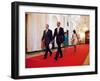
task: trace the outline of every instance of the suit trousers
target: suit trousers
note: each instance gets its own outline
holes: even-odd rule
[[[49,44],[48,42],[45,46],[46,46],[44,58],[47,58],[48,51],[49,52],[51,56],[52,53],[50,49]]]
[[[61,47],[61,43],[57,43],[58,46],[55,58],[58,58],[60,54],[60,57],[63,57]]]

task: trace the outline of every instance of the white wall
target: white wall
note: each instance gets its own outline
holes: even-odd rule
[[[35,13],[27,13],[27,27],[26,25],[27,29],[26,27],[27,31],[27,50],[28,52],[33,51],[41,50],[41,39],[43,34],[44,28],[45,30],[46,18],[47,20],[46,15],[48,14],[41,14],[37,13],[39,14]]]
[[[11,5],[10,5],[12,1],[15,1],[13,0],[1,0],[0,5],[0,23],[1,21],[0,26],[0,81],[14,81],[14,80],[10,78],[10,72],[11,66],[10,68],[11,62],[10,64],[11,60]],[[100,73],[98,75],[92,75],[76,76],[72,76],[58,77],[48,78],[32,79],[26,79],[26,81],[34,81],[32,80],[37,81],[63,81],[61,80],[66,81],[99,81],[100,79]],[[23,1],[33,1],[37,2],[52,3],[66,4],[81,5],[94,6],[98,6],[99,8],[98,10],[100,10],[100,4],[100,0],[20,0]],[[98,63],[99,61],[100,62],[100,50],[99,49],[98,58]],[[98,11],[99,17],[98,15],[98,19],[100,23],[100,11]],[[100,24],[99,22],[98,24],[98,32],[100,29]],[[100,37],[99,35],[98,41],[100,41]],[[98,47],[100,48],[100,42],[98,44],[99,46]],[[100,68],[100,67],[100,63],[99,64],[99,66],[98,68]],[[97,33],[100,35],[100,32]],[[99,70],[99,73],[100,71],[100,69]],[[18,80],[21,81],[23,80]]]

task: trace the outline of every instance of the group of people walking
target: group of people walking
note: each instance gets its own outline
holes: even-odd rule
[[[64,34],[64,30],[60,25],[62,24],[59,22],[57,22],[57,26],[54,31],[54,35],[52,34],[52,30],[49,29],[49,25],[47,24],[46,23],[46,28],[43,33],[42,40],[45,44],[45,50],[44,59],[46,59],[49,51],[51,57],[52,55],[52,51],[50,49],[49,45],[52,41],[53,43],[55,38],[56,38],[57,50],[56,54],[54,58],[56,60],[58,60],[58,57],[62,58],[63,56],[61,48],[61,44],[64,43],[64,38],[65,40]],[[73,30],[72,41],[73,44],[75,48],[75,52],[76,50],[77,38],[77,34],[75,30]]]

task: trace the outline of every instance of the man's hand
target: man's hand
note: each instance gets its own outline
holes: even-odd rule
[[[53,43],[54,42],[54,38],[53,40],[49,43]]]

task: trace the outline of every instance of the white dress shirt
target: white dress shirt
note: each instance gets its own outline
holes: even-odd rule
[[[57,27],[57,33],[59,33],[59,31],[60,27]]]

